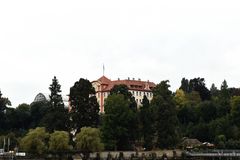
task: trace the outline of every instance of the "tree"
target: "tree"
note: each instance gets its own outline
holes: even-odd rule
[[[6,126],[5,122],[6,120],[5,112],[7,108],[8,104],[10,107],[11,103],[8,99],[9,98],[2,97],[2,94],[0,90],[0,131],[3,131]]]
[[[197,124],[193,126],[193,127],[191,131],[190,137],[193,137],[203,142],[212,142],[214,140],[214,136],[210,131],[209,125],[205,123],[201,122]]]
[[[49,145],[49,151],[59,155],[60,160],[63,154],[64,153],[68,152],[71,148],[71,146],[69,144],[69,136],[68,132],[62,131],[54,131],[54,133],[50,134]]]
[[[219,92],[219,91],[215,85],[214,82],[211,86],[210,90],[212,98],[213,97],[217,97]]]
[[[230,99],[230,94],[228,88],[227,82],[228,81],[224,80],[221,85],[221,87],[220,94],[221,98],[228,99]]]
[[[24,130],[24,131],[29,129],[30,127],[31,122],[31,118],[30,105],[23,103],[24,104],[20,104],[16,109],[17,121],[18,125],[18,129],[23,130]]]
[[[127,86],[123,84],[119,84],[121,85],[115,85],[112,89],[111,88],[110,95],[117,94],[123,95],[125,100],[129,101],[129,107],[133,112],[132,116],[133,116],[132,122],[131,125],[132,126],[129,131],[131,133],[130,136],[131,136],[130,139],[132,142],[135,142],[135,140],[139,140],[140,138],[140,134],[139,121],[139,117],[138,113],[139,113],[137,109],[137,104],[135,100],[135,98],[129,90]]]
[[[213,102],[209,101],[205,101],[200,103],[199,103],[197,107],[199,111],[199,117],[200,117],[205,121],[203,122],[207,122],[207,123],[211,121],[212,120],[214,120],[217,116],[217,105]]]
[[[153,98],[151,104],[155,109],[156,117],[156,129],[158,138],[157,143],[160,148],[167,148],[172,147],[176,145],[178,139],[178,135],[177,130],[178,122],[176,112],[176,107],[174,102],[172,93],[169,89],[170,85],[167,83],[170,81],[163,81],[155,87],[153,91]]]
[[[20,144],[20,149],[29,153],[31,153],[37,155],[43,155],[47,150],[47,141],[49,137],[49,135],[45,130],[45,128],[41,128],[39,127],[35,129],[30,129],[26,136],[21,139]]]
[[[153,114],[152,107],[151,109],[150,104],[148,99],[144,94],[144,97],[142,101],[142,107],[140,109],[140,122],[142,127],[141,128],[141,132],[143,137],[144,143],[144,147],[148,150],[152,149],[153,145],[153,143],[154,133],[155,133],[153,124],[154,124]]]
[[[189,83],[188,79],[182,78],[181,83],[181,85],[179,89],[183,90],[185,93],[189,93],[190,92],[189,87]]]
[[[58,108],[62,108],[63,110],[64,106],[61,94],[60,95],[61,91],[61,86],[58,81],[55,75],[53,79],[52,78],[52,83],[49,88],[50,92],[51,92],[49,96],[50,100],[50,105],[52,110],[53,108],[53,110]]]
[[[226,80],[224,80],[221,85],[221,91],[220,89],[218,104],[219,102],[218,115],[219,117],[224,116],[229,113],[230,113],[230,100],[231,98],[228,87]]]
[[[46,116],[49,111],[50,106],[48,101],[43,101],[39,102],[33,102],[30,106],[31,119],[31,123],[30,128],[33,128],[46,126],[45,121],[43,118]]]
[[[8,134],[0,136],[0,144],[1,148],[5,149],[5,151],[11,150],[15,150],[14,149],[18,144],[18,140],[14,132],[9,132]]]
[[[231,100],[231,116],[233,120],[234,123],[237,124],[238,127],[240,127],[240,96],[234,96]]]
[[[205,83],[205,82],[204,78],[202,78],[198,77],[198,78],[191,79],[189,83],[189,88],[190,92],[195,91],[199,92],[199,94],[201,98],[202,101],[209,100],[211,99],[211,95],[210,91],[206,88]]]
[[[94,87],[92,85],[88,80],[84,79],[81,78],[79,81],[75,82],[74,86],[70,88],[70,92],[69,99],[71,107],[70,115],[72,120],[71,127],[71,128],[76,129],[76,132],[79,132],[82,127],[97,127],[99,123],[99,105],[96,98],[95,93]]]
[[[102,151],[104,148],[103,142],[102,144],[100,136],[101,138],[100,130],[96,128],[87,127],[83,127],[82,129],[81,127],[81,132],[76,135],[76,149],[80,151],[83,155],[83,160],[85,160],[89,158],[89,153],[98,151]]]
[[[124,95],[120,94],[112,94],[106,99],[105,106],[105,113],[103,116],[103,122],[101,128],[103,139],[106,149],[111,150],[127,150],[132,149],[132,145],[134,142],[133,137],[132,139],[134,133],[132,133],[133,127],[134,126],[135,126],[136,119],[134,111],[128,107],[130,103],[126,98],[125,100]]]
[[[2,94],[0,90],[0,113],[4,112],[7,107],[7,105],[11,106],[11,103],[8,98],[2,97]]]
[[[17,120],[18,121],[16,112],[15,108],[12,108],[8,107],[5,111],[5,118],[6,116],[5,121],[5,126],[6,124],[5,129],[7,131],[11,131],[13,132],[17,130],[18,128],[18,124]]]
[[[216,144],[218,149],[225,149],[226,138],[225,135],[217,135],[215,139],[215,144]]]
[[[137,104],[134,97],[130,91],[129,93],[128,87],[126,85],[122,84],[118,85],[116,85],[111,89],[110,94],[110,95],[115,94],[120,94],[124,95],[124,98],[130,101],[130,105],[129,106],[132,110],[137,111]]]
[[[231,97],[236,96],[240,96],[240,88],[239,88],[231,87],[233,88],[228,88],[230,96]]]
[[[178,119],[181,124],[185,126],[188,125],[190,124],[188,123],[197,123],[198,119],[198,117],[196,111],[196,107],[187,105],[184,106],[180,108],[178,108],[178,112],[177,113]]]
[[[51,92],[49,98],[50,98],[49,105],[49,109],[48,113],[44,116],[43,121],[44,125],[49,132],[53,132],[55,130],[67,130],[67,126],[68,118],[67,110],[64,107],[64,105],[61,94],[61,86],[58,81],[56,77],[54,76],[53,80],[52,78],[52,83],[49,88],[50,92]]]
[[[181,89],[177,89],[179,90],[176,90],[174,98],[175,101],[177,106],[179,107],[183,106],[187,104],[187,98],[184,91]]]

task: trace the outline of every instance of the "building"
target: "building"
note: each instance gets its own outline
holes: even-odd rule
[[[42,93],[38,93],[35,97],[33,102],[39,102],[50,101],[49,94]],[[65,108],[69,108],[69,97],[64,95],[62,95],[62,97],[64,105]]]
[[[112,89],[114,85],[118,85],[122,84],[126,85],[129,89],[129,90],[135,98],[137,104],[139,107],[145,94],[150,101],[153,97],[152,90],[156,85],[152,82],[146,81],[141,81],[141,79],[136,79],[138,80],[128,78],[128,79],[123,80],[117,79],[119,80],[113,80],[113,81],[104,76],[103,76],[97,80],[93,81],[92,84],[95,89],[96,93],[97,100],[100,106],[100,112],[103,113],[104,111],[104,104],[105,100],[108,96],[110,94],[110,90]]]

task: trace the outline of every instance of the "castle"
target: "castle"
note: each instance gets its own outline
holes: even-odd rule
[[[99,78],[99,79],[92,82],[93,87],[95,88],[97,100],[100,106],[100,113],[104,113],[104,104],[105,100],[108,96],[110,94],[110,90],[112,89],[114,85],[118,85],[123,84],[127,86],[129,90],[135,98],[137,104],[139,107],[145,94],[150,101],[153,97],[152,89],[156,86],[155,83],[147,81],[141,81],[141,79],[139,79],[135,80],[134,78],[132,79],[129,78],[124,80],[116,79],[118,80],[111,80],[108,78],[104,76],[103,76]]]

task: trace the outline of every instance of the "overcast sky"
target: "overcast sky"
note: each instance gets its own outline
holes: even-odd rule
[[[103,62],[105,66],[105,75],[111,79],[133,77],[158,83],[162,80],[170,80],[171,89],[175,91],[180,85],[182,77],[190,78],[201,77],[205,78],[208,88],[213,82],[219,87],[222,81],[226,79],[230,87],[240,87],[240,6],[240,2],[228,0],[167,0],[147,1],[135,0],[89,0],[85,1],[75,0],[1,0],[0,5],[0,88],[4,96],[10,99],[14,107],[21,103],[31,103],[38,92],[49,93],[48,88],[54,75],[58,78],[65,95],[69,93],[69,88],[81,77],[86,78],[91,81],[99,78],[102,74]]]

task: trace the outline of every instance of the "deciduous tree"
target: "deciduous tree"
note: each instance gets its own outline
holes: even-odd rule
[[[43,155],[47,150],[47,141],[49,137],[49,135],[45,130],[45,128],[41,128],[39,127],[35,129],[30,129],[26,136],[21,139],[20,144],[20,149],[29,153],[35,154],[38,155]]]
[[[49,151],[54,153],[58,155],[59,155],[60,160],[61,158],[64,154],[65,153],[69,151],[70,151],[71,147],[69,144],[69,136],[68,132],[64,131],[54,131],[54,133],[50,134],[49,145]]]
[[[134,142],[132,139],[134,133],[131,132],[133,128],[134,123],[136,122],[135,115],[134,111],[128,107],[130,103],[126,98],[125,100],[124,95],[120,94],[111,94],[107,99],[105,103],[105,113],[103,116],[103,121],[101,129],[102,131],[103,139],[106,149],[111,150],[127,150],[132,149],[132,145]]]
[[[101,141],[101,137],[100,130],[96,128],[87,127],[83,127],[82,129],[81,127],[81,132],[76,135],[76,149],[80,151],[84,156],[82,158],[85,160],[89,158],[89,153],[93,152],[102,151],[104,148],[104,146],[102,142]]]

